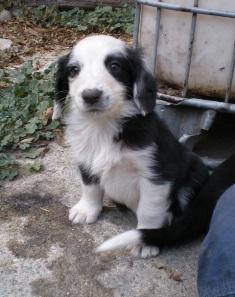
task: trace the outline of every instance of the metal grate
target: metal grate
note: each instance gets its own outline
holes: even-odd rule
[[[158,49],[160,30],[161,10],[163,9],[191,13],[192,15],[191,28],[190,32],[188,49],[187,54],[187,60],[184,79],[183,85],[182,96],[174,96],[161,93],[158,93],[158,99],[169,102],[174,104],[199,108],[208,109],[212,109],[221,112],[231,113],[235,113],[235,104],[229,102],[230,100],[231,88],[234,74],[235,64],[235,40],[234,42],[233,51],[230,64],[229,71],[224,99],[224,102],[220,102],[215,100],[206,100],[198,98],[187,98],[189,77],[191,65],[192,54],[194,43],[194,39],[197,22],[197,15],[199,14],[210,15],[220,17],[235,18],[235,12],[222,11],[218,10],[198,8],[198,4],[199,0],[194,0],[194,7],[186,7],[168,3],[164,3],[160,0],[156,1],[152,0],[137,0],[136,3],[135,24],[134,27],[134,47],[138,46],[139,29],[140,25],[141,6],[144,5],[155,7],[157,8],[157,14],[155,34],[153,57],[153,67],[152,71],[155,73],[157,63]]]

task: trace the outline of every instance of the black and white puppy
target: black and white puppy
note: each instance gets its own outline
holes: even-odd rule
[[[199,158],[179,143],[154,111],[156,96],[156,86],[154,78],[147,69],[138,50],[128,48],[122,41],[109,36],[97,35],[85,38],[76,45],[69,54],[59,59],[56,83],[56,100],[53,118],[59,118],[67,93],[69,97],[68,104],[66,138],[71,145],[73,156],[80,169],[82,180],[82,196],[79,202],[70,209],[69,218],[73,223],[92,223],[96,221],[102,209],[103,198],[104,194],[117,202],[125,205],[136,214],[138,222],[137,230],[128,231],[106,242],[98,248],[98,252],[129,245],[133,246],[132,253],[142,257],[156,256],[159,251],[158,247],[151,243],[151,233],[147,239],[143,235],[146,231],[138,229],[157,229],[169,224],[186,210],[189,203],[194,198],[207,176],[207,170]]]

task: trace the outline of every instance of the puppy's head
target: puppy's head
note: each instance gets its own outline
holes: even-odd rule
[[[155,107],[156,86],[154,77],[147,71],[139,51],[129,48],[121,41],[110,36],[98,35],[85,38],[76,45],[69,54],[61,58],[58,63],[58,68],[56,82],[57,105],[62,103],[68,93],[71,99],[75,103],[73,106],[83,113],[109,114],[126,115],[135,109],[144,114],[151,112]]]

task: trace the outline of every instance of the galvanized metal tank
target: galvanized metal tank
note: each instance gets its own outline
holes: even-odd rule
[[[220,98],[224,98],[234,49],[235,33],[235,19],[199,14],[197,18],[195,36],[192,54],[191,66],[189,78],[189,90],[200,95]],[[162,80],[174,86],[182,88],[184,81],[192,18],[192,14],[190,13],[161,9],[161,15],[160,30],[157,59],[157,76]],[[153,69],[153,56],[157,17],[157,8],[143,5],[141,11],[139,38],[140,43],[143,48],[148,65]],[[204,8],[235,12],[235,1],[231,0],[199,0],[199,7]],[[195,0],[164,0],[163,3],[171,3],[188,7],[193,7]],[[231,101],[235,102],[235,77],[233,77],[231,92]]]

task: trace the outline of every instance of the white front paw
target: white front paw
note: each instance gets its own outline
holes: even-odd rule
[[[76,223],[80,224],[89,223],[87,224],[93,223],[96,221],[101,211],[101,207],[94,205],[93,205],[85,200],[82,199],[70,209],[69,214],[69,220],[73,222],[71,223],[78,224]]]
[[[136,257],[145,258],[156,257],[159,253],[160,249],[158,247],[143,245],[145,244],[139,244],[141,245],[137,245],[133,247],[132,248],[130,253],[132,253],[130,254]]]

